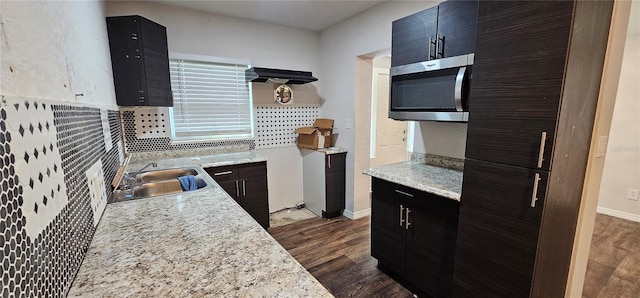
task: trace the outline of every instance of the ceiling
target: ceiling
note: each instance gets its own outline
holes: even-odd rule
[[[155,0],[159,2],[169,5],[235,17],[294,27],[314,31],[321,31],[372,7],[384,1],[378,0],[341,1],[335,0],[306,0],[284,1],[275,0],[231,1],[201,1]]]

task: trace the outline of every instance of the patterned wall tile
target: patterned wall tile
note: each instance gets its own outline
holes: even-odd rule
[[[296,140],[297,134],[293,132],[299,127],[312,126],[314,122],[319,116],[319,107],[256,107],[256,123],[257,127],[256,136],[256,149],[291,147],[296,146]]]
[[[110,129],[108,117],[108,111],[106,110],[101,110],[101,122],[103,131],[103,135],[105,147],[105,152],[109,152],[113,146],[113,142]]]
[[[125,144],[127,152],[146,152],[161,151],[184,150],[199,148],[206,148],[238,146],[245,148],[245,150],[251,150],[255,149],[255,140],[220,141],[213,142],[171,143],[170,138],[166,136],[162,137],[150,137],[140,138],[137,136],[136,127],[137,115],[141,111],[149,111],[145,108],[121,108]],[[145,121],[153,121],[155,126],[154,115],[145,115]],[[167,115],[159,115],[156,119],[166,119]]]
[[[43,231],[45,227],[51,223],[55,217],[68,203],[66,185],[62,183],[63,175],[61,165],[62,161],[57,144],[57,132],[54,122],[51,106],[41,102],[33,101],[34,102],[25,101],[20,103],[16,103],[6,109],[7,117],[7,128],[13,137],[12,148],[16,156],[15,169],[19,172],[23,187],[24,203],[23,213],[26,218],[27,222],[25,227],[28,235],[33,238]]]
[[[127,110],[134,112],[135,118],[135,126],[136,138],[141,139],[171,137],[171,130],[169,108],[165,107],[134,107]]]
[[[119,152],[117,145],[121,138],[120,118],[118,111],[108,111],[106,123],[100,109],[44,104],[38,101],[38,108],[34,110],[37,101],[11,100],[9,104],[4,104],[0,110],[0,184],[2,188],[0,195],[0,258],[0,290],[3,297],[63,297],[68,290],[83,259],[95,230],[96,212],[101,213],[100,207],[93,203],[89,191],[90,185],[85,172],[90,169],[105,177],[101,181],[92,183],[100,188],[101,195],[112,190],[110,183],[119,165]],[[42,185],[60,185],[61,193],[66,188],[67,203],[58,213],[49,208],[38,209],[38,213],[26,215],[31,208],[26,195],[32,176],[37,173],[38,183],[40,171],[44,171],[54,154],[48,146],[46,154],[40,145],[44,142],[51,141],[51,135],[44,135],[49,120],[49,134],[54,128],[55,142],[61,162],[58,166],[57,175],[48,176],[43,172]],[[50,222],[36,235],[28,235],[27,228],[34,222],[43,221],[42,217]],[[39,156],[29,160],[30,169],[17,168],[25,152],[33,153],[36,148]],[[106,151],[104,132],[104,126],[109,128],[112,137],[111,150]],[[28,123],[33,125],[34,135],[41,134],[39,138],[31,138]],[[20,109],[29,105],[28,114],[19,114]],[[43,125],[42,133],[36,123]],[[22,135],[20,131],[20,124],[25,130]],[[44,111],[54,115],[48,117]],[[34,179],[34,188],[43,186],[37,186]],[[54,194],[54,200],[59,198]]]
[[[89,191],[91,198],[91,209],[93,213],[94,227],[96,227],[103,212],[106,206],[107,200],[108,199],[106,191],[103,167],[101,160],[98,160],[95,164],[88,169],[85,174],[88,183]]]
[[[0,265],[0,289],[2,297],[17,296],[22,292],[22,282],[26,285],[27,269],[31,264],[28,256],[31,254],[30,247],[27,243],[27,234],[25,228],[26,220],[22,211],[22,207],[24,203],[23,189],[19,184],[19,180],[14,167],[16,157],[12,151],[11,145],[13,138],[13,134],[7,130],[7,115],[6,111],[3,107],[0,111],[0,181],[1,185],[0,202],[0,248],[2,259]]]

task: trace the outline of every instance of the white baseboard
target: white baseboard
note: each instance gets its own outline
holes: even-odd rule
[[[344,216],[352,220],[360,218],[367,216],[371,214],[371,210],[370,208],[366,208],[368,209],[358,211],[354,213],[349,210],[345,209],[343,213]]]
[[[640,222],[640,215],[638,214],[630,213],[617,210],[598,206],[597,209],[597,213],[599,213],[611,216],[620,218],[637,222]]]

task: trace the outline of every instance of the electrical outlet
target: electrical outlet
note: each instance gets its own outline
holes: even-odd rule
[[[627,196],[626,198],[629,200],[639,201],[640,190],[636,189],[628,189]]]

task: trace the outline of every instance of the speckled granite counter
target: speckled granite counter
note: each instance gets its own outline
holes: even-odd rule
[[[347,149],[339,147],[328,147],[330,148],[318,149],[315,151],[321,152],[327,155],[343,153],[347,152]]]
[[[201,297],[205,296],[224,297],[285,296],[330,297],[332,295],[208,176],[204,178],[213,186],[187,193],[109,204],[104,212],[86,256],[69,293],[69,297]],[[231,155],[203,157],[198,161],[190,158],[159,161],[157,167],[179,167],[197,164],[220,165],[265,160],[253,153],[234,154],[237,159],[229,159]]]
[[[252,151],[246,151],[248,152],[229,153],[210,155],[192,157],[172,158],[160,158],[156,160],[148,160],[144,162],[132,163],[126,168],[130,171],[137,171],[148,163],[151,162],[157,162],[157,169],[173,168],[197,165],[204,168],[256,162],[266,161],[266,158]],[[145,170],[152,170],[155,168],[148,168]]]
[[[420,190],[438,195],[447,198],[459,201],[461,194],[463,173],[460,171],[439,167],[428,165],[422,162],[414,161],[397,163],[366,169],[364,174]]]

